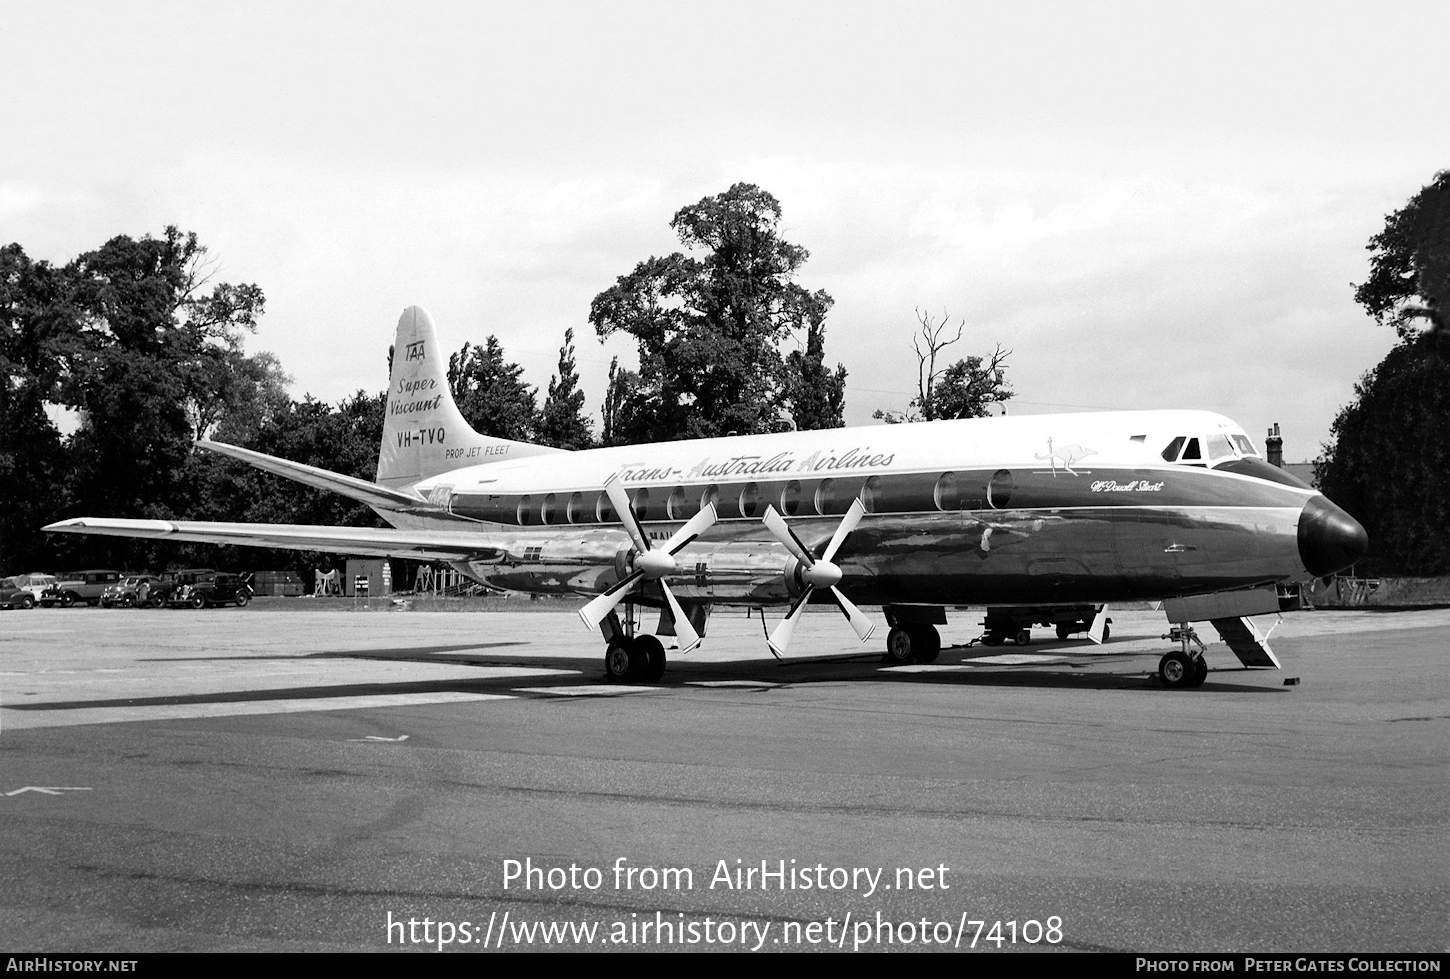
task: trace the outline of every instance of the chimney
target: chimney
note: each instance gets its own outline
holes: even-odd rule
[[[1279,425],[1277,421],[1268,432],[1265,443],[1267,459],[1268,463],[1279,468],[1283,467],[1282,445],[1283,441],[1280,435]]]

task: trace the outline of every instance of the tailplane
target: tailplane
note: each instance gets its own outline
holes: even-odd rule
[[[461,467],[561,451],[550,447],[492,437],[477,433],[460,414],[448,385],[447,364],[430,317],[420,306],[406,308],[398,323],[376,482],[394,490]]]

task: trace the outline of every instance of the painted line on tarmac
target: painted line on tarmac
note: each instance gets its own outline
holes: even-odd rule
[[[271,699],[258,701],[236,701],[220,703],[170,704],[67,709],[51,712],[37,706],[26,711],[5,711],[5,728],[9,730],[46,727],[92,725],[124,722],[172,720],[362,709],[516,699],[508,694],[483,694],[445,691],[441,692],[351,696],[330,698]]]
[[[690,681],[685,685],[714,688],[772,689],[783,686],[783,684],[765,681],[741,680],[723,680],[721,681]]]

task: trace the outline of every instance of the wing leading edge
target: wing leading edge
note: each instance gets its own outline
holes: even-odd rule
[[[253,546],[302,550],[316,550],[379,557],[404,557],[453,561],[471,558],[495,558],[500,552],[499,542],[489,534],[454,531],[436,532],[421,530],[359,528],[347,527],[102,518],[85,517],[61,521],[42,528],[49,532]]]

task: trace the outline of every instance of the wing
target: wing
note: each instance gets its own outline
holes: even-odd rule
[[[478,531],[440,531],[323,526],[98,518],[83,517],[56,522],[42,529],[51,532],[252,546],[321,551],[383,557],[405,557],[434,560],[497,559],[503,552],[503,543],[496,535]]]

